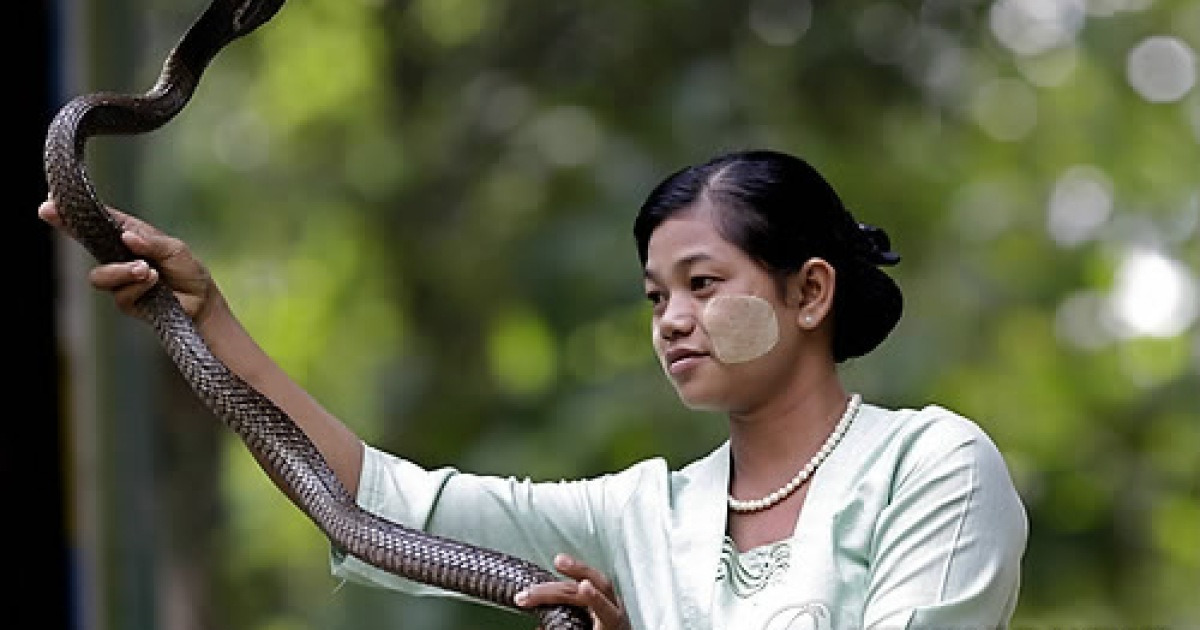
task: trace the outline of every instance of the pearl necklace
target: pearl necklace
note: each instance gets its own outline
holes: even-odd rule
[[[737,513],[751,513],[769,509],[787,498],[809,479],[821,463],[825,460],[840,441],[857,413],[861,402],[861,396],[855,392],[851,397],[843,414],[835,427],[824,443],[805,466],[786,484],[763,498],[750,500],[738,500],[730,494],[727,499],[730,510]]]

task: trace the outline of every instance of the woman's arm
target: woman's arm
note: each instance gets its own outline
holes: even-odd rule
[[[133,262],[100,265],[90,271],[89,280],[96,289],[110,292],[121,311],[132,316],[141,317],[136,306],[137,299],[161,279],[172,289],[213,353],[231,370],[290,416],[316,446],[345,487],[353,494],[357,492],[363,456],[362,441],[343,423],[322,406],[279,367],[248,333],[237,319],[205,266],[193,255],[185,242],[164,233],[144,221],[117,211],[111,211],[125,228],[122,238],[133,253],[142,258]],[[46,201],[38,209],[39,218],[60,229],[67,230],[52,202]]]
[[[367,447],[351,430],[289,377],[242,326],[204,265],[191,252],[186,243],[133,216],[110,210],[124,226],[123,241],[140,260],[96,266],[88,276],[94,288],[111,293],[120,311],[141,318],[136,300],[161,279],[172,289],[214,355],[241,378],[290,416],[316,446],[344,486],[367,508],[414,527],[437,529],[435,507],[441,494],[455,495],[439,513],[449,532],[465,540],[505,546],[528,555],[549,554],[551,547],[581,553],[591,561],[596,559],[595,545],[582,542],[580,532],[593,533],[586,524],[592,516],[582,484],[556,486],[549,484],[534,492],[529,483],[478,477],[476,483],[453,483],[447,470],[427,472],[406,461],[379,453],[376,459],[392,461],[391,472],[372,469],[371,479],[385,478],[383,485],[369,483],[364,497],[359,493]],[[563,571],[569,578],[585,570],[589,585],[597,584],[606,589],[604,598],[585,586],[581,595],[565,581],[566,595],[544,586],[532,592],[530,605],[552,601],[588,607],[600,606],[599,619],[609,620],[606,627],[623,628],[616,621],[626,622],[611,584],[596,570],[577,562]],[[381,577],[378,570],[335,552],[335,570],[374,576],[392,586],[404,583],[393,576]],[[52,202],[48,201],[39,206],[38,215],[49,224],[67,231]],[[292,495],[264,462],[259,463],[286,495]],[[446,485],[462,487],[459,491],[449,490]]]
[[[981,430],[957,422],[948,439],[933,436],[923,447],[919,444],[898,473],[891,500],[876,524],[863,628],[1007,628],[1017,600],[1021,561],[1028,531],[1025,511],[999,450]]]

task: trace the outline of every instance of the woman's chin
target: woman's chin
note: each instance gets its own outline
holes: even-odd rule
[[[716,396],[711,392],[694,392],[677,388],[677,393],[682,404],[689,409],[696,411],[711,412],[722,412],[727,409],[727,405],[720,397]]]

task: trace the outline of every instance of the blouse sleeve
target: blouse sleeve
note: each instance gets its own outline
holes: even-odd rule
[[[1002,457],[992,441],[974,424],[950,414],[951,418],[917,440],[897,471],[891,500],[877,522],[863,623],[866,628],[965,628],[978,629],[1007,627],[1016,604],[1021,560],[1027,536],[1026,515]]]
[[[631,475],[623,474],[583,481],[549,483],[465,474],[449,468],[430,470],[367,446],[357,500],[361,507],[399,524],[510,554],[550,568],[555,554],[565,551],[603,570],[612,563],[603,534],[610,514],[619,514],[622,485]],[[458,595],[394,576],[335,549],[332,554],[332,571],[338,577],[421,595]]]

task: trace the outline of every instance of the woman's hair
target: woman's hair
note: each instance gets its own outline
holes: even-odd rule
[[[867,354],[883,341],[901,318],[903,299],[898,285],[878,267],[897,264],[901,257],[891,250],[889,238],[882,229],[858,222],[844,206],[835,191],[810,164],[794,156],[766,149],[729,153],[673,173],[652,190],[635,219],[634,232],[641,264],[645,267],[650,236],[663,221],[694,206],[702,197],[711,203],[718,232],[780,280],[799,269],[812,257],[825,259],[837,271],[834,298],[832,354],[837,363]]]

